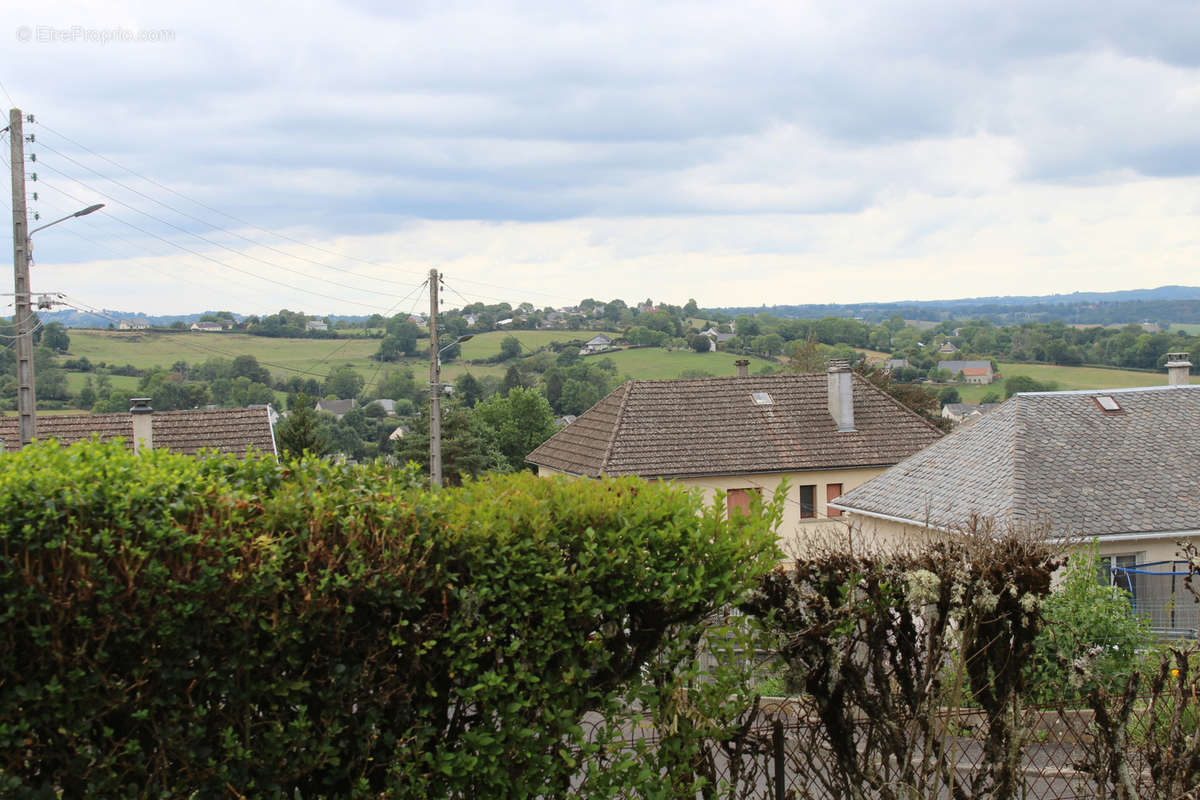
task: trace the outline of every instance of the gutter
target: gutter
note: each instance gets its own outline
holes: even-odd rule
[[[1178,531],[1167,531],[1136,533],[1108,534],[1082,538],[1093,539],[1099,543],[1149,540],[1175,539],[1193,537],[1200,537],[1200,530],[1182,530]],[[1066,543],[1077,541],[1081,537],[1060,537],[1049,540],[1054,543]]]
[[[921,528],[946,532],[951,532],[954,528],[932,524],[927,521],[923,522],[882,513],[869,511],[832,502],[827,502],[827,506],[846,512],[875,518],[891,522],[895,522]]]

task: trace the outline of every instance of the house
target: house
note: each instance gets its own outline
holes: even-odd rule
[[[936,367],[949,371],[954,378],[961,374],[963,382],[970,384],[988,385],[993,382],[995,375],[990,360],[945,360],[937,363]]]
[[[326,322],[322,320],[308,320],[305,325],[306,331],[328,331],[328,326]]]
[[[949,403],[942,407],[941,416],[950,420],[956,424],[971,424],[987,413],[998,407],[1000,403],[971,404],[967,403]]]
[[[190,330],[204,332],[219,332],[225,329],[220,323],[205,321],[194,322],[190,327]]]
[[[530,453],[525,460],[537,467],[539,474],[587,477],[630,475],[666,479],[702,489],[708,502],[724,490],[730,510],[747,507],[753,494],[771,495],[785,478],[789,487],[780,534],[789,550],[806,537],[829,529],[828,517],[841,514],[827,505],[844,491],[858,486],[942,437],[935,427],[850,370],[846,361],[833,362],[828,374],[748,375],[744,364],[735,378],[628,381]]]
[[[907,368],[911,365],[906,357],[897,359],[893,358],[885,361],[883,367],[884,372],[891,373],[894,369]]]
[[[145,319],[131,318],[129,319],[123,319],[118,322],[118,330],[144,330],[150,327],[149,323]]]
[[[582,353],[595,353],[604,351],[611,348],[613,339],[602,333],[593,337],[586,342],[582,349]]]
[[[136,451],[145,447],[166,449],[177,454],[195,455],[205,448],[243,457],[252,450],[277,456],[274,434],[275,411],[268,406],[230,409],[153,412],[146,398],[135,398],[130,413],[113,414],[42,415],[37,418],[37,439],[52,439],[68,445],[96,436],[105,441],[123,437],[128,448]],[[0,417],[0,439],[4,450],[20,449],[17,417]]]
[[[396,411],[396,402],[394,399],[386,398],[380,398],[370,402],[366,405],[378,405],[389,416],[395,415]]]
[[[340,420],[349,410],[356,408],[356,401],[353,397],[349,399],[321,400],[315,404],[315,410],[319,412],[324,412],[331,413]]]
[[[699,334],[710,339],[712,346],[712,350],[715,351],[718,345],[728,342],[735,338],[737,334],[729,333],[722,333],[713,326]]]
[[[959,352],[959,348],[949,341],[946,341],[941,344],[937,350],[938,354],[953,354]]]
[[[955,529],[975,517],[1021,526],[1047,525],[1054,538],[1094,540],[1110,566],[1126,568],[1174,561],[1180,540],[1200,541],[1200,387],[1187,384],[1189,364],[1185,354],[1169,354],[1170,385],[1145,388],[1019,393],[973,424],[955,432],[839,498],[835,504],[864,529],[887,538],[906,538],[933,529]],[[1126,582],[1137,598],[1139,587],[1149,587],[1153,576],[1145,575]],[[1161,616],[1154,621],[1157,627],[1172,627]]]

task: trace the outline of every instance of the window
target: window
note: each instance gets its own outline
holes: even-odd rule
[[[816,515],[815,503],[816,489],[816,485],[801,485],[799,488],[801,518],[814,518]]]
[[[752,398],[755,403],[759,405],[773,405],[773,400],[768,392],[754,392],[752,394]]]
[[[752,496],[760,496],[761,490],[757,488],[736,488],[728,490],[727,495],[727,511],[729,516],[732,517],[734,513],[749,514]]]
[[[826,504],[835,500],[842,494],[842,483],[831,483],[826,485]],[[842,516],[842,511],[835,508],[831,508],[827,506],[827,516],[831,518]]]
[[[1135,553],[1128,555],[1109,555],[1101,556],[1099,560],[1100,570],[1099,578],[1101,583],[1115,585],[1125,589],[1136,599],[1136,575],[1125,571],[1136,566],[1138,557]]]

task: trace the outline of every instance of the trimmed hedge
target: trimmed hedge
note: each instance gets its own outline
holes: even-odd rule
[[[726,518],[718,507],[703,508],[698,494],[665,484],[629,479],[573,482],[513,474],[431,494],[407,471],[338,467],[314,460],[277,466],[272,460],[193,459],[160,452],[136,457],[118,446],[92,442],[63,448],[49,442],[0,457],[0,795],[19,797],[464,797],[532,796],[559,793],[578,772],[577,755],[604,742],[586,742],[580,723],[584,712],[614,710],[656,654],[713,608],[736,598],[776,560],[771,513]]]

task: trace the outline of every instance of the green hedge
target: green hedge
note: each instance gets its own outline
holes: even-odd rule
[[[776,559],[770,513],[726,519],[717,507],[704,509],[697,493],[632,479],[570,482],[516,474],[430,494],[405,470],[335,467],[316,460],[279,466],[271,460],[194,459],[157,452],[139,457],[97,442],[62,448],[48,442],[0,459],[0,796],[45,797],[502,797],[558,793],[578,770],[577,757],[590,747],[579,724],[585,712],[612,710],[671,637],[738,595]]]

